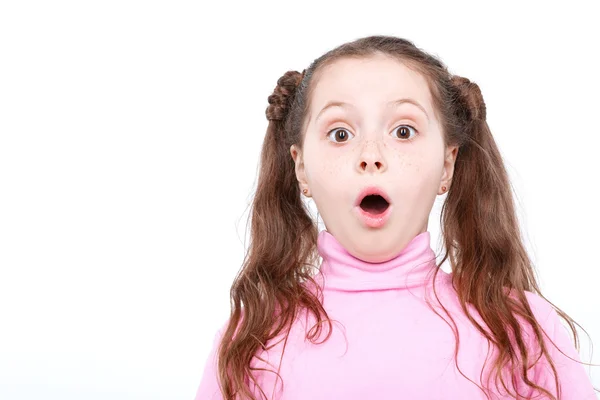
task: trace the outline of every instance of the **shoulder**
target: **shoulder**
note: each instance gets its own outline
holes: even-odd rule
[[[555,312],[554,308],[546,299],[539,295],[530,291],[523,291],[526,297],[535,317],[540,323],[545,322],[553,311]]]
[[[524,294],[528,304],[537,322],[542,325],[551,317],[553,312],[556,313],[551,303],[539,294],[526,290],[525,289]],[[516,299],[516,296],[513,290],[509,291],[509,296]]]
[[[545,334],[543,338],[549,355],[556,369],[562,393],[561,399],[597,399],[589,376],[582,363],[578,348],[576,347],[570,330],[563,323],[561,317],[553,306],[549,302],[539,295],[526,291],[525,295],[534,314]],[[547,358],[543,357],[533,365],[533,380],[547,389],[556,397],[554,375]],[[535,351],[539,352],[539,347],[536,346]]]
[[[220,344],[227,330],[231,328],[233,318],[231,314],[230,314],[225,317],[221,317],[221,318],[212,331],[214,336],[213,339],[213,347],[217,348]],[[234,327],[232,337],[231,335],[230,341],[237,337],[244,320],[245,316],[245,312],[243,308],[240,311],[240,315],[238,320]]]

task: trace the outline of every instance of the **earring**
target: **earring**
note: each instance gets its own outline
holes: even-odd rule
[[[442,186],[442,190],[444,193],[447,189],[446,186]]]
[[[304,196],[305,195],[308,193],[308,189],[303,189]]]

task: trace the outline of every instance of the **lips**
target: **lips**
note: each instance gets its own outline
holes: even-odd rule
[[[360,192],[356,199],[355,206],[359,206],[361,208],[365,211],[374,215],[382,214],[388,208],[391,203],[389,196],[380,188],[376,186],[369,186],[360,191]]]

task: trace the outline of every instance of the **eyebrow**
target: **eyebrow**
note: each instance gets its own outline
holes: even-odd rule
[[[411,98],[402,98],[388,102],[388,106],[397,107],[404,103],[408,103],[412,104],[422,110],[427,118],[428,122],[430,122],[429,116],[427,112],[423,106],[417,101]],[[321,110],[316,117],[315,121],[319,120],[324,111],[332,107],[339,107],[344,109],[351,108],[356,108],[352,104],[341,101],[329,101]]]

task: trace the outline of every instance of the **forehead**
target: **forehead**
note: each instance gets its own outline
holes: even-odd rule
[[[322,108],[331,101],[340,101],[350,103],[359,110],[367,111],[371,109],[376,110],[386,106],[389,102],[401,98],[412,98],[423,106],[429,116],[433,115],[431,96],[426,79],[419,73],[409,68],[399,61],[383,55],[375,55],[368,58],[355,59],[345,58],[337,60],[320,71],[312,95],[310,117],[314,119]],[[406,102],[406,107],[417,107]]]

